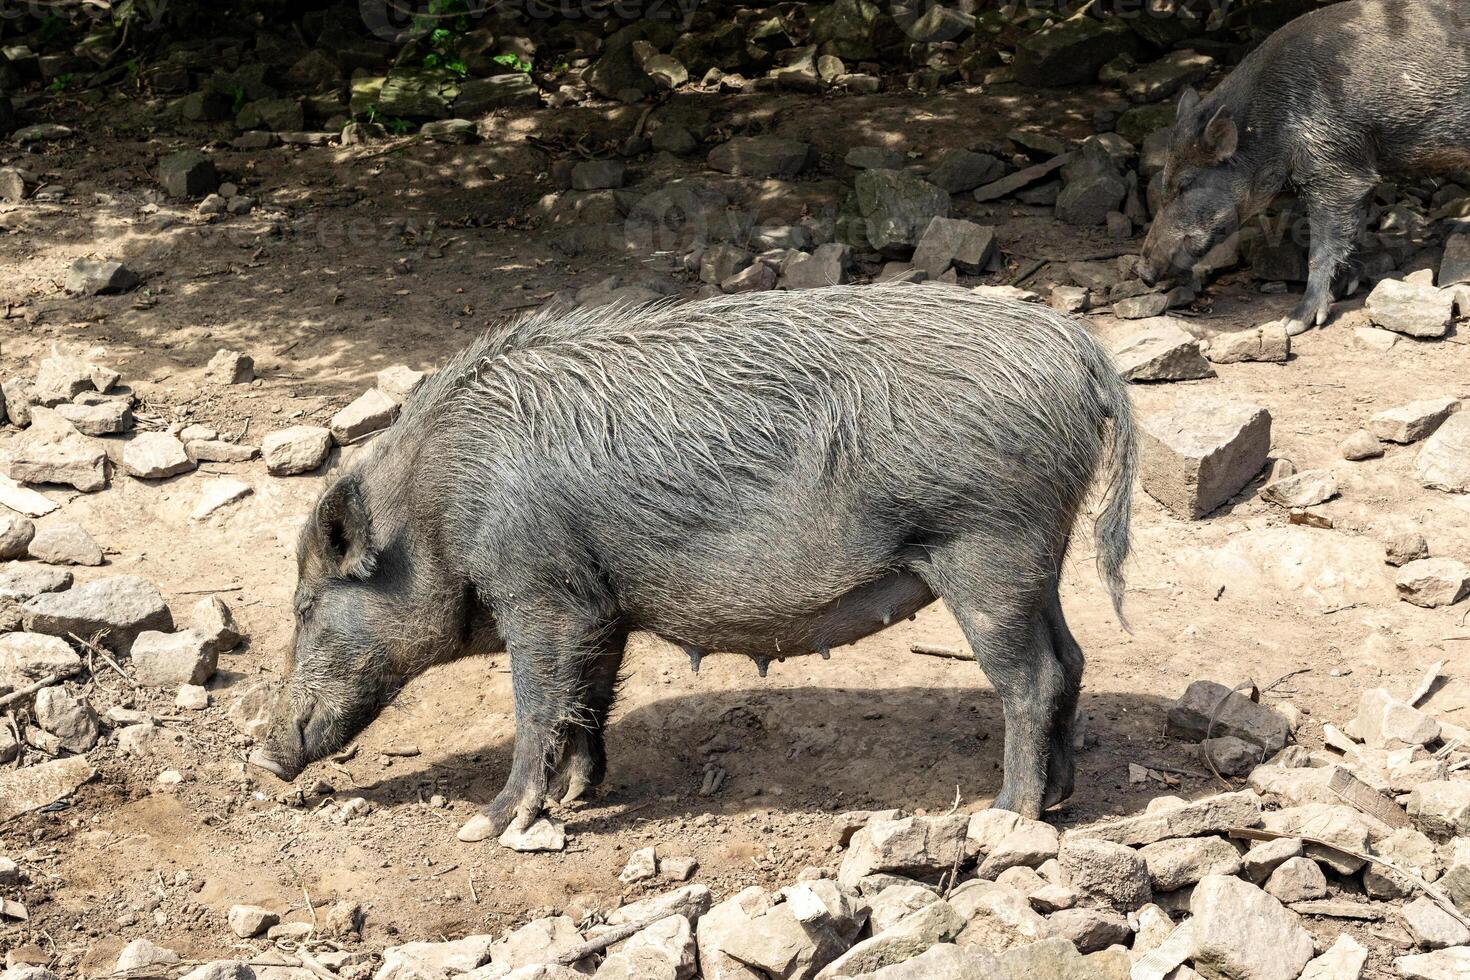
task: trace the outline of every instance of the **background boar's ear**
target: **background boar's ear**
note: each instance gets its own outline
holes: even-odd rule
[[[1188,120],[1199,106],[1200,96],[1193,86],[1186,86],[1181,95],[1176,112],[1176,120]]]
[[[326,491],[317,505],[315,517],[319,539],[325,559],[344,577],[361,579],[369,576],[375,568],[378,550],[372,540],[372,523],[364,493],[356,476],[349,475],[341,478]]]
[[[1214,115],[1206,126],[1201,139],[1202,146],[1213,158],[1216,162],[1222,162],[1236,153],[1238,142],[1238,129],[1229,108],[1221,107]]]

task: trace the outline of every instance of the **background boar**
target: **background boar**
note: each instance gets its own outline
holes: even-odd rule
[[[408,402],[398,423],[324,493],[301,535],[293,662],[267,740],[252,759],[287,780],[355,736],[402,684],[431,665],[473,653],[509,649],[517,728],[511,773],[502,794],[460,831],[461,840],[482,840],[538,813],[549,790],[565,800],[600,782],[605,770],[603,734],[628,631],[647,630],[683,646],[696,662],[704,650],[742,653],[764,661],[853,642],[943,597],[1004,703],[1006,776],[996,804],[1033,816],[1071,793],[1071,729],[1084,658],[1064,619],[1056,588],[1072,525],[1096,475],[1112,475],[1096,530],[1098,562],[1116,606],[1121,602],[1136,449],[1126,387],[1084,324],[1034,305],[985,299],[953,287],[899,285],[726,296],[685,305],[538,315],[492,334],[459,355]]]
[[[1470,11],[1462,0],[1351,0],[1303,15],[1273,34],[1203,100],[1191,89],[1181,97],[1163,176],[1162,205],[1148,232],[1142,254],[1141,273],[1149,283],[1188,267],[1262,209],[1290,181],[1307,206],[1310,234],[1309,277],[1305,293],[1285,325],[1293,335],[1326,321],[1333,296],[1333,281],[1351,255],[1365,214],[1365,202],[1382,173],[1464,167],[1470,164]]]

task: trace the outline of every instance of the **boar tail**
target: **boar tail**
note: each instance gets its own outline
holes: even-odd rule
[[[1094,530],[1098,572],[1109,593],[1117,619],[1124,629],[1131,632],[1123,610],[1125,587],[1124,567],[1130,551],[1130,528],[1133,488],[1138,466],[1135,424],[1126,384],[1109,362],[1098,378],[1104,410],[1111,420],[1107,465],[1110,473],[1101,511],[1096,521]]]

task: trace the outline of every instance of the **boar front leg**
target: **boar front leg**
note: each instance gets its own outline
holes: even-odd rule
[[[577,721],[579,693],[588,652],[597,650],[598,638],[605,634],[600,626],[568,610],[551,610],[540,604],[533,608],[499,611],[501,631],[510,655],[516,729],[511,770],[505,786],[492,803],[462,826],[457,836],[461,841],[472,842],[500,836],[513,822],[524,829],[543,811],[553,766],[568,732]]]
[[[1308,205],[1310,229],[1309,272],[1305,294],[1285,324],[1289,335],[1299,335],[1314,326],[1323,326],[1327,321],[1333,299],[1333,285],[1339,271],[1352,255],[1365,213],[1364,202],[1377,180],[1372,173],[1348,173],[1307,183],[1304,195]]]

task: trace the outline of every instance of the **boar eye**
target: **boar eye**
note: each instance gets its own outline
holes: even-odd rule
[[[297,618],[304,622],[309,618],[314,604],[314,600],[308,599],[297,603],[295,611]]]

